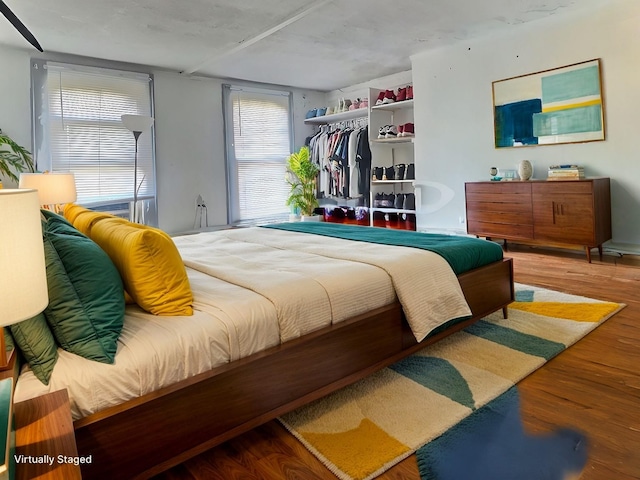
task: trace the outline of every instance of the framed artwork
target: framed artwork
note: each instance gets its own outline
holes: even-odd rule
[[[493,92],[495,143],[496,148],[573,143],[579,142],[600,141],[605,139],[604,110],[601,87],[600,59],[585,62],[492,82]]]

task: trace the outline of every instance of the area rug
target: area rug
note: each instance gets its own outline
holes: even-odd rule
[[[625,306],[516,283],[516,301],[509,306],[509,319],[503,319],[501,312],[497,312],[431,346],[358,382],[280,418],[281,423],[341,480],[365,480],[374,478],[446,432],[471,414],[510,389],[519,381],[577,341]]]

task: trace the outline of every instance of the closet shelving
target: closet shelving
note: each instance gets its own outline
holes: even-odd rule
[[[305,119],[303,123],[307,124],[320,125],[336,123],[348,120],[359,118],[363,118],[368,116],[368,108],[357,108],[359,109],[349,110],[342,112]]]
[[[414,163],[414,154],[413,149],[414,137],[402,137],[379,139],[377,137],[380,128],[386,125],[402,125],[413,121],[413,109],[414,103],[413,99],[381,105],[374,105],[381,90],[370,88],[369,93],[370,104],[369,111],[369,131],[372,154],[372,172],[374,167],[386,167]],[[374,225],[375,212],[382,212],[387,218],[389,214],[397,214],[405,218],[416,213],[415,209],[408,209],[373,207],[376,193],[381,192],[399,194],[413,193],[415,196],[414,179],[406,180],[372,180],[370,184],[370,225]]]

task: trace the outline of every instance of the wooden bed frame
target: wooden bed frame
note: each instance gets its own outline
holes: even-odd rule
[[[404,317],[400,304],[395,303],[349,320],[323,329],[185,380],[166,388],[78,420],[74,424],[79,456],[92,455],[92,463],[82,465],[83,477],[89,479],[106,479],[149,478],[223,442],[371,374],[499,309],[506,315],[508,305],[514,298],[512,259],[504,259],[458,276],[461,286],[472,311],[473,318],[457,324],[438,334],[417,343]]]

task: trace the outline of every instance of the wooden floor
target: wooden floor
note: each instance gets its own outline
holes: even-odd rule
[[[624,303],[628,306],[593,332],[528,377],[519,384],[525,427],[532,432],[544,432],[560,426],[572,427],[587,433],[590,443],[590,458],[581,480],[640,480],[640,258],[627,256],[619,257],[605,255],[601,262],[595,254],[591,264],[587,263],[584,253],[510,245],[506,255],[514,258],[515,278],[518,282],[600,299]],[[272,421],[265,425],[186,462],[159,476],[158,480],[195,480],[336,479],[327,469],[276,422]],[[420,480],[414,454],[378,478],[382,480]]]

